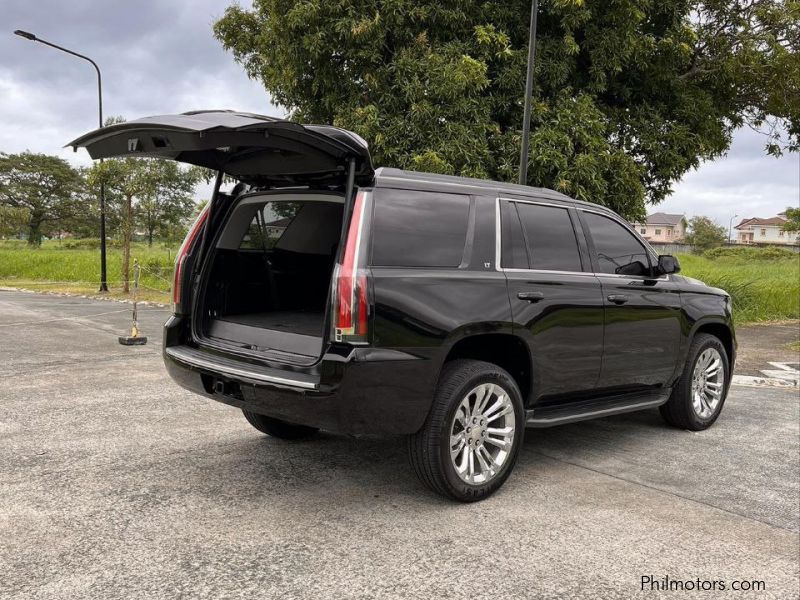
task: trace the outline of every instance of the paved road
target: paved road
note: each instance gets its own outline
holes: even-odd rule
[[[193,396],[172,384],[160,363],[158,326],[168,314],[162,309],[145,308],[140,320],[152,343],[144,347],[122,348],[115,339],[127,326],[123,304],[13,292],[0,292],[0,537],[0,597],[5,598],[442,598],[619,598],[657,596],[640,592],[640,577],[765,581],[766,591],[751,596],[739,593],[730,597],[796,598],[798,593],[798,474],[800,470],[797,391],[735,387],[720,421],[712,430],[699,434],[667,429],[654,411],[529,433],[515,472],[501,492],[483,503],[457,506],[426,492],[406,464],[403,439],[323,435],[313,441],[291,444],[259,435],[234,409]],[[721,597],[725,595],[660,592],[670,597]]]

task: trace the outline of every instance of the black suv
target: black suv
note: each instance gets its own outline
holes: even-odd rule
[[[91,132],[70,144],[87,148],[92,157],[156,156],[210,168],[218,173],[213,198],[190,231],[177,256],[174,285],[174,314],[164,326],[164,360],[171,377],[185,388],[241,409],[254,428],[278,438],[298,439],[322,429],[339,432],[407,434],[411,463],[422,481],[437,492],[461,501],[480,500],[499,488],[513,469],[525,430],[657,407],[667,422],[683,429],[703,430],[720,415],[731,377],[736,347],[728,294],[679,275],[676,258],[658,255],[613,211],[545,189],[372,167],[366,143],[355,134],[329,126],[302,125],[257,115],[220,111],[205,111],[130,121]],[[221,191],[222,182],[237,181],[229,193]]]

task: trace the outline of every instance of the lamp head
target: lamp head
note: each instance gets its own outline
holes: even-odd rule
[[[14,34],[29,40],[32,41],[36,41],[37,39],[35,35],[29,32],[21,30],[16,30],[15,29]]]

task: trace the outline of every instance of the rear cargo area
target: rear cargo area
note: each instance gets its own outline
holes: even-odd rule
[[[344,199],[336,193],[305,193],[255,194],[239,199],[224,225],[210,257],[211,265],[202,284],[203,293],[198,304],[202,335],[211,341],[250,351],[280,353],[301,362],[311,362],[321,354],[325,337],[325,323],[332,275],[339,243]]]

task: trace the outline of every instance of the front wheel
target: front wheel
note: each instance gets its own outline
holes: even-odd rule
[[[421,481],[437,493],[464,502],[476,501],[487,497],[501,487],[513,469],[524,436],[524,409],[518,385],[506,371],[494,364],[473,360],[456,360],[446,364],[442,372],[430,413],[422,429],[410,437],[408,446],[411,464]]]
[[[704,430],[711,426],[719,416],[725,401],[730,375],[729,360],[724,346],[717,337],[701,333],[695,337],[689,351],[687,362],[681,377],[676,384],[667,403],[660,407],[661,415],[667,423],[676,427],[693,431]]]

